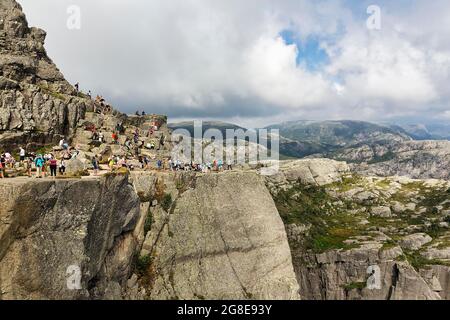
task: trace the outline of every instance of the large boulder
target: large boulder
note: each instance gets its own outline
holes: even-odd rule
[[[150,297],[158,299],[285,299],[298,299],[298,287],[293,270],[285,229],[272,199],[261,178],[252,172],[197,176],[187,189],[183,191],[168,210],[170,214],[161,209],[152,209],[154,224],[147,240],[150,253],[154,259],[153,264],[156,274]]]

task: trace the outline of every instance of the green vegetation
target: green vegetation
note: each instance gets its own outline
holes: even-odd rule
[[[396,247],[397,245],[397,243],[396,242],[392,240],[387,240],[389,241],[384,242],[382,247],[381,250],[383,251],[391,249]]]
[[[147,234],[151,229],[153,221],[153,216],[151,211],[149,208],[147,215],[144,225],[144,234],[147,235]]]
[[[281,216],[286,224],[291,224],[306,225],[310,226],[309,233],[303,244],[305,248],[313,251],[319,253],[332,249],[350,249],[356,246],[343,243],[353,236],[362,234],[358,228],[358,218],[345,212],[340,212],[339,209],[332,205],[333,199],[330,198],[323,187],[309,186],[298,184],[286,191],[282,191],[276,196],[275,201]]]
[[[66,98],[66,96],[65,95],[54,91],[50,88],[47,86],[42,85],[38,85],[39,87],[44,93],[49,95],[53,97],[54,98],[61,100],[65,100]]]
[[[360,290],[365,289],[367,285],[366,282],[353,282],[349,284],[348,284],[342,287],[347,291],[350,291],[355,289]]]
[[[447,262],[435,259],[430,260],[422,256],[419,251],[410,252],[405,252],[404,254],[405,258],[417,272],[421,269],[426,269],[430,267],[432,265],[439,265],[450,266],[450,262]]]
[[[431,212],[433,212],[434,207],[440,205],[445,202],[445,201],[450,200],[450,189],[444,189],[440,188],[442,189],[427,189],[424,193],[424,198],[420,203],[420,205],[425,207]],[[450,203],[446,203],[444,206],[445,209],[449,207]]]
[[[364,180],[360,175],[356,174],[346,176],[342,177],[342,181],[333,183],[327,186],[327,188],[339,190],[337,191],[341,192],[346,192],[351,190],[357,187],[363,187],[364,185]]]
[[[395,159],[396,156],[394,152],[390,151],[389,151],[382,156],[376,156],[371,160],[367,163],[369,164],[373,164],[385,162]]]
[[[152,259],[150,255],[144,255],[142,256],[138,256],[136,260],[136,269],[139,275],[145,275],[148,270],[149,269],[152,262]]]
[[[388,179],[384,179],[379,181],[376,183],[376,186],[382,189],[388,189],[390,186],[391,185],[391,181]]]
[[[166,193],[161,201],[161,206],[165,211],[169,211],[170,208],[172,204],[172,198],[171,194],[167,193]]]

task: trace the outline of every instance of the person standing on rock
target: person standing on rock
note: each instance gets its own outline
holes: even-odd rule
[[[0,178],[4,179],[4,169],[6,161],[3,154],[2,154],[0,158]]]
[[[57,175],[57,160],[52,156],[49,160],[48,162],[49,164],[51,175],[51,177],[56,177]]]
[[[93,159],[92,160],[92,164],[94,171],[94,175],[97,176],[98,174],[99,167],[99,163],[97,158],[98,157],[94,155]]]
[[[227,159],[227,170],[232,170],[232,160],[231,159]]]
[[[43,171],[44,163],[45,163],[43,158],[41,154],[40,154],[36,157],[35,161],[36,171],[36,176],[37,178],[41,178],[42,177],[41,175],[45,176],[44,172]]]
[[[115,132],[114,131],[112,135],[113,143],[115,144],[119,144],[118,141],[118,134]]]
[[[77,94],[79,91],[79,83],[76,83],[74,86],[76,90]]]
[[[22,164],[24,162],[26,154],[25,149],[22,147],[21,146],[19,151],[20,163]]]
[[[27,156],[23,162],[24,168],[26,170],[28,177],[32,177],[32,166],[33,160],[32,156],[29,156],[28,158]]]

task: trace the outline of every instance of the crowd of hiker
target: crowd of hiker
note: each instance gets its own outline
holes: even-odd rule
[[[82,155],[83,165],[97,176],[101,171],[112,171],[123,168],[130,170],[192,171],[205,173],[232,170],[233,163],[229,160],[225,163],[221,160],[216,160],[206,163],[185,162],[175,159],[171,159],[165,152],[166,137],[161,129],[165,121],[157,117],[149,117],[147,124],[142,128],[129,129],[123,122],[118,122],[110,128],[96,128],[95,124],[86,120],[83,130],[92,132],[89,145],[99,147],[104,144],[110,144],[110,151],[119,149],[118,155],[114,154],[108,157],[105,153],[91,154],[87,159]],[[19,176],[35,177],[39,178],[65,176],[71,161],[77,158],[82,148],[79,144],[74,148],[64,137],[50,152],[27,152],[22,146],[11,152],[4,152],[0,158],[0,178]],[[113,111],[102,96],[98,95],[93,99],[95,107],[94,112],[102,114],[106,114]],[[136,111],[135,115],[139,117],[146,117],[145,111]],[[78,82],[75,86],[77,93],[81,93]],[[118,145],[122,148],[113,148],[113,145]],[[87,96],[91,97],[91,91]]]
[[[60,175],[64,175],[66,171],[66,159],[63,155],[59,160],[51,153],[41,154],[31,153],[27,153],[24,148],[20,147],[19,150],[19,158],[18,160],[8,152],[1,154],[0,159],[0,178],[5,178],[7,169],[22,169],[28,177],[33,177],[32,172],[34,168],[36,178],[44,178],[48,175],[56,178],[58,171]],[[75,156],[69,153],[69,159],[71,159]]]

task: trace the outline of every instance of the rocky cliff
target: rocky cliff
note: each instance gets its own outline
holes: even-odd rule
[[[449,299],[450,258],[449,247],[450,183],[442,180],[413,180],[406,178],[383,178],[365,177],[351,172],[345,164],[330,160],[304,160],[285,164],[278,175],[268,178],[267,182],[286,227],[301,295],[304,299],[332,300],[359,299],[395,300],[408,299]]]
[[[299,299],[298,289],[284,226],[262,178],[255,173],[243,173],[201,176],[186,174],[157,174],[138,172],[132,174],[130,183],[127,176],[114,175],[99,179],[80,179],[31,181],[19,178],[0,181],[0,192],[3,199],[9,199],[0,210],[0,299],[213,299]],[[72,277],[73,268],[80,268],[80,289],[71,290],[68,284]]]
[[[29,27],[21,8],[15,0],[1,0],[0,5],[0,142],[3,146],[16,145],[20,143],[36,143],[40,145],[57,140],[61,136],[71,136],[76,129],[79,120],[84,118],[86,110],[92,109],[92,101],[74,89],[66,80],[46,53],[44,46],[46,34],[43,30]]]
[[[450,164],[450,141],[409,141],[401,143],[393,143],[386,145],[365,146],[360,148],[347,150],[338,157],[345,159],[356,161],[353,169],[365,175],[386,176],[405,176],[417,179],[450,179],[450,170],[448,169]],[[365,163],[357,163],[361,161]]]
[[[108,292],[127,281],[131,266],[131,259],[137,243],[133,234],[140,216],[140,201],[133,188],[125,177],[118,176],[101,179],[84,180],[30,181],[19,178],[0,181],[0,192],[4,200],[0,209],[0,299],[76,299],[96,297],[108,297]],[[70,290],[67,284],[71,273],[80,270],[80,290]],[[119,256],[127,262],[122,265],[117,261]]]

